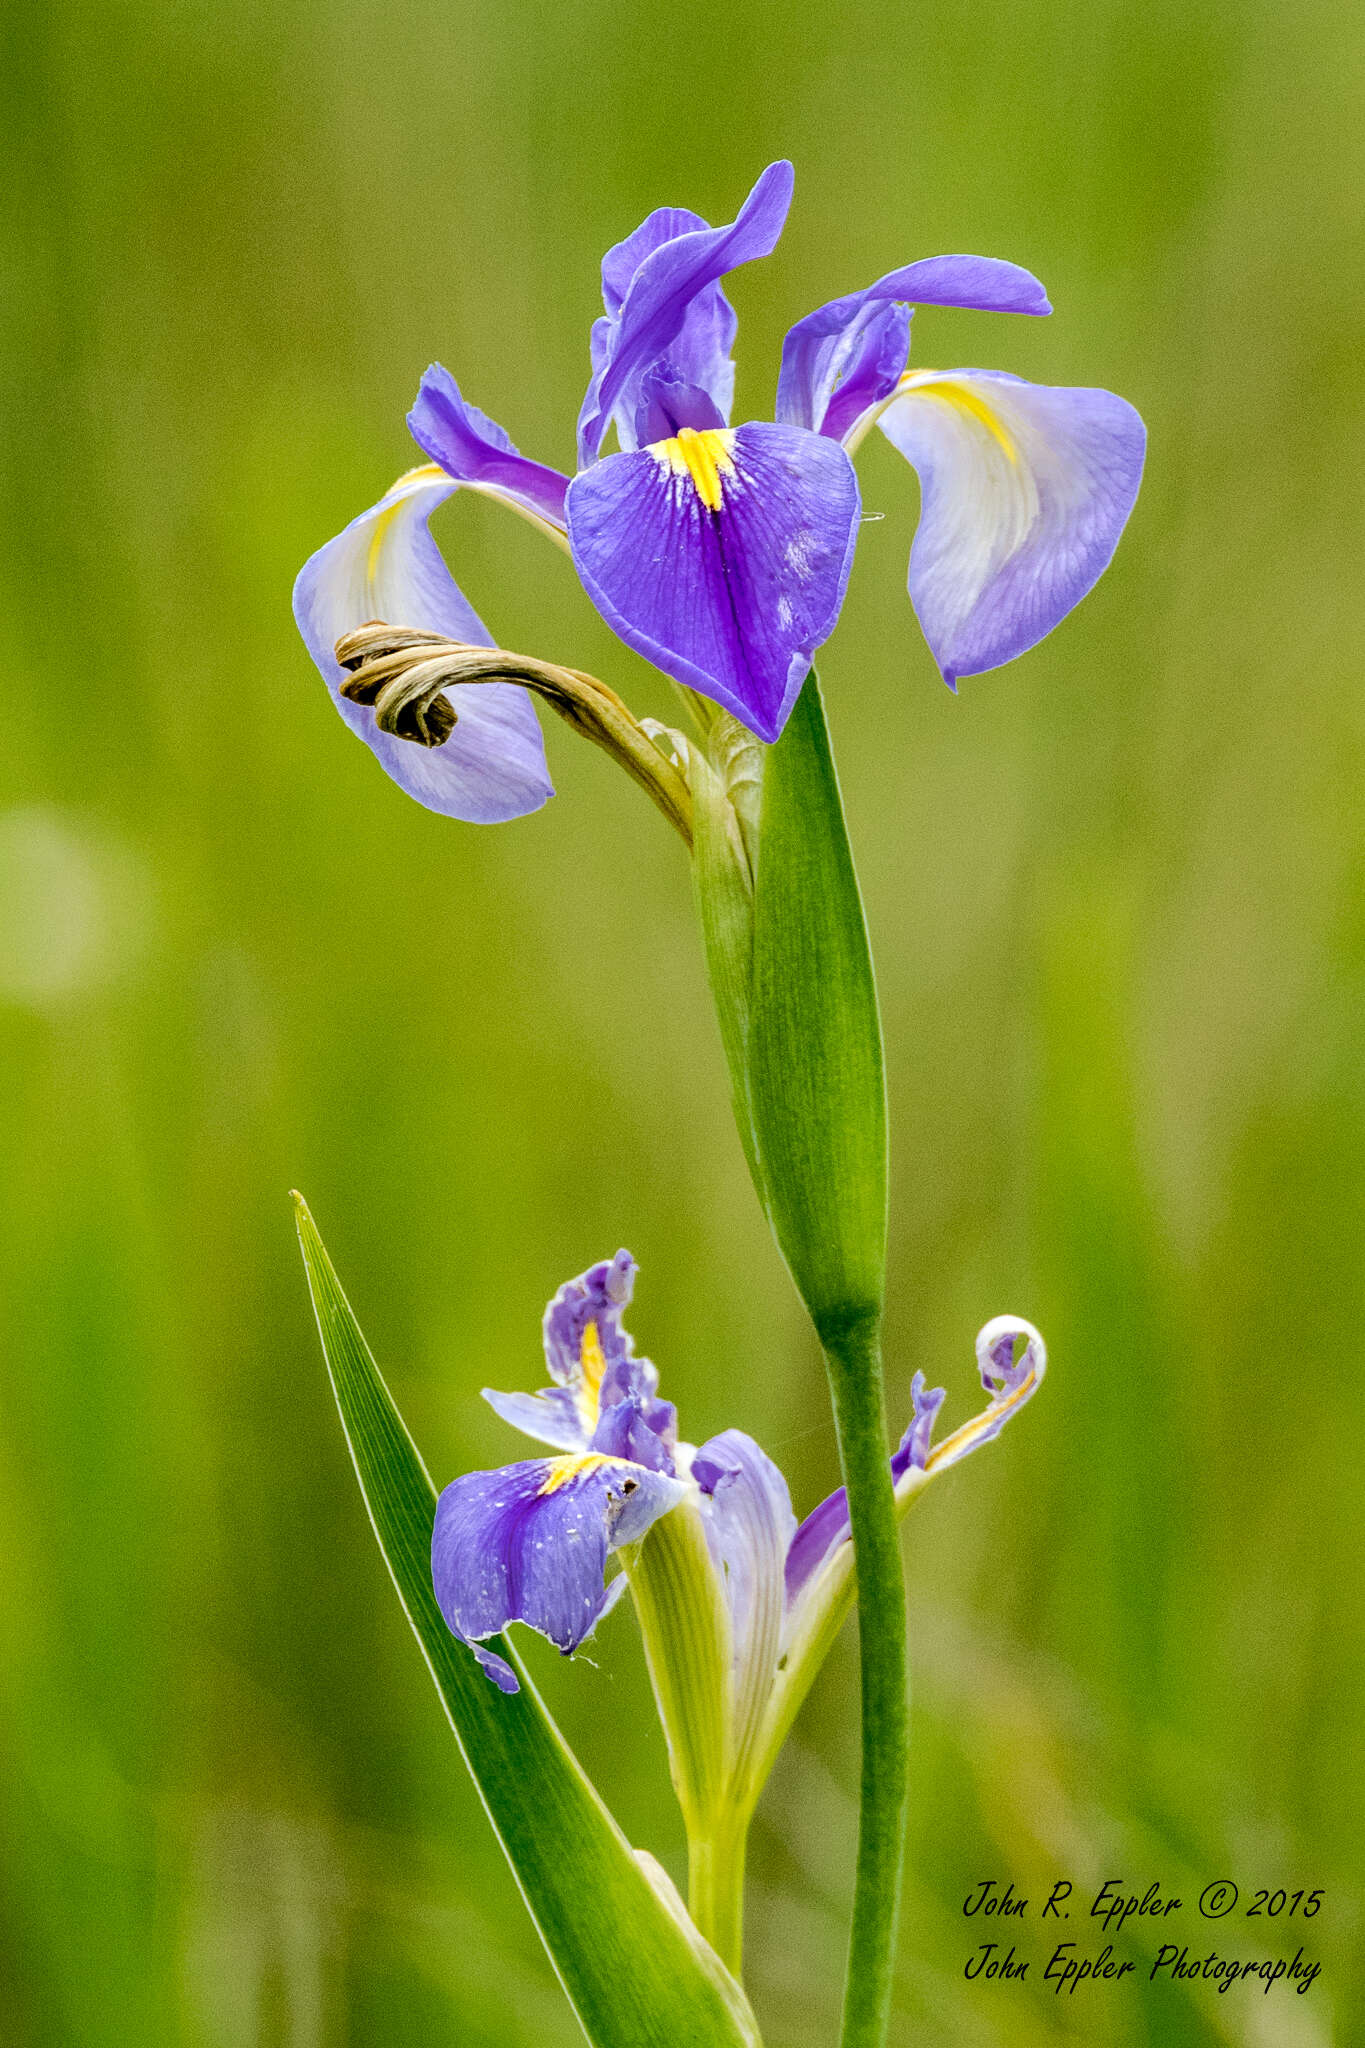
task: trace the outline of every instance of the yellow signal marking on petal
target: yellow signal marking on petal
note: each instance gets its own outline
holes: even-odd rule
[[[922,369],[903,373],[897,388],[897,396],[910,393],[940,400],[973,418],[987,430],[1012,465],[1018,467],[1019,455],[1015,442],[1003,425],[999,417],[978,393],[965,384],[943,377],[937,372]]]
[[[676,437],[649,445],[648,451],[672,475],[689,477],[703,505],[711,511],[720,511],[723,501],[722,479],[736,474],[732,453],[736,431],[729,429],[696,430],[682,427]]]
[[[407,502],[407,495],[400,497],[396,496],[406,485],[440,479],[446,474],[437,464],[424,464],[404,473],[395,483],[387,495],[394,500],[377,514],[372,529],[366,564],[367,584],[372,587],[377,576],[380,556],[389,528]]]
[[[538,1497],[542,1498],[553,1494],[564,1486],[603,1467],[625,1464],[629,1462],[603,1453],[584,1453],[565,1456],[548,1461],[550,1468],[548,1475],[538,1490]]]
[[[987,1428],[997,1426],[1002,1415],[1009,1415],[1028,1399],[1038,1384],[1039,1374],[1031,1369],[1020,1384],[1002,1399],[991,1403],[982,1413],[961,1427],[929,1453],[924,1470],[930,1474],[942,1462],[972,1449]]]
[[[585,1326],[580,1347],[580,1365],[583,1377],[576,1395],[578,1407],[586,1423],[595,1427],[599,1412],[601,1388],[606,1369],[606,1362],[595,1320],[590,1320]]]

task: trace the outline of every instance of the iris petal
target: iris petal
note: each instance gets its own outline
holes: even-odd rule
[[[719,282],[705,286],[687,303],[678,329],[657,359],[637,365],[623,384],[610,413],[623,451],[676,431],[678,426],[723,426],[729,421],[736,372],[731,356],[737,328],[736,316]],[[709,229],[709,223],[688,209],[660,208],[602,260],[602,288],[607,317],[594,324],[591,349],[594,379],[604,372],[614,353],[619,314],[633,279],[646,259],[679,236]],[[585,403],[594,401],[595,385]]]
[[[869,287],[826,303],[792,327],[784,341],[778,389],[777,418],[841,439],[861,412],[890,393],[907,362],[910,306],[937,305],[1038,315],[1052,311],[1041,283],[1026,270],[1004,260],[955,255],[921,260],[891,272]]]
[[[859,519],[859,495],[852,466],[838,444],[797,428],[756,422],[721,434],[686,437],[604,459],[572,480],[567,500],[570,541],[577,570],[595,606],[623,640],[664,672],[724,706],[766,742],[778,737],[816,651],[834,628],[847,584]]]
[[[543,1343],[554,1386],[534,1395],[483,1390],[483,1397],[505,1421],[529,1436],[567,1451],[605,1450],[659,1467],[658,1447],[671,1448],[677,1430],[673,1405],[655,1399],[659,1373],[649,1360],[638,1357],[621,1321],[632,1295],[637,1263],[625,1249],[562,1286],[548,1305],[543,1320]],[[637,1403],[638,1419],[620,1418],[606,1435],[601,1432],[612,1408],[629,1400]]]
[[[334,655],[336,639],[370,620],[428,630],[479,645],[493,645],[490,636],[455,584],[427,527],[430,515],[458,486],[439,469],[424,466],[401,477],[385,496],[309,559],[294,585],[294,611],[299,630],[346,723],[366,742],[391,778],[428,809],[472,822],[499,822],[535,811],[552,795],[538,722],[529,695],[514,686],[493,683],[459,691],[458,723],[443,746],[428,748],[380,730],[373,709],[352,703],[339,694],[344,675]]]
[[[540,1460],[463,1475],[445,1488],[438,1502],[432,1540],[433,1582],[438,1603],[452,1633],[475,1645],[515,1621],[526,1622],[568,1655],[590,1634],[614,1597],[603,1581],[608,1552],[639,1538],[685,1495],[682,1482],[621,1460],[592,1455]],[[491,1669],[493,1680],[509,1690],[498,1670]]]
[[[850,1539],[850,1522],[846,1490],[842,1486],[829,1496],[798,1526],[788,1551],[785,1566],[786,1597],[789,1608],[836,1550]],[[889,1464],[894,1485],[911,1467],[922,1470],[926,1463],[934,1418],[947,1395],[944,1389],[926,1390],[924,1373],[916,1371],[912,1383],[912,1420]]]
[[[689,309],[702,298],[701,316],[694,314],[684,354],[714,360],[717,345],[726,356],[733,337],[733,316],[721,293],[705,298],[729,271],[772,252],[781,234],[790,202],[794,175],[790,162],[777,162],[762,172],[733,223],[717,228],[707,227],[698,217],[667,208],[655,213],[625,242],[609,253],[604,268],[604,294],[609,317],[594,330],[593,375],[579,418],[579,460],[585,466],[597,457],[609,422],[632,381],[668,358],[689,325]],[[699,223],[674,231],[683,219]],[[728,414],[728,395],[721,409]]]
[[[736,1430],[727,1430],[703,1445],[693,1457],[692,1476],[702,1492],[708,1543],[730,1607],[734,1648],[736,1749],[742,1754],[761,1717],[779,1656],[784,1614],[784,1566],[796,1528],[786,1481],[777,1467],[751,1438]]]
[[[1032,1324],[1018,1317],[1000,1316],[985,1326],[976,1339],[976,1352],[983,1385],[991,1398],[986,1409],[951,1435],[922,1461],[926,1469],[936,1472],[959,1461],[976,1448],[998,1436],[1008,1420],[1030,1398],[1045,1375],[1048,1354],[1041,1334]],[[1019,1358],[1013,1357],[1018,1344]]]
[[[913,372],[880,418],[881,429],[919,473],[923,510],[910,561],[909,587],[916,614],[946,682],[994,668],[1018,656],[1041,640],[1090,589],[1108,564],[1138,492],[1144,457],[1146,430],[1128,402],[1104,390],[1033,385],[996,371]]]
[[[892,1479],[899,1491],[909,1475],[943,1470],[999,1434],[1007,1422],[1032,1395],[1045,1373],[1047,1358],[1045,1342],[1033,1325],[1017,1317],[1001,1316],[985,1326],[976,1339],[976,1352],[983,1385],[991,1398],[985,1410],[957,1430],[936,1449],[931,1448],[933,1425],[945,1398],[945,1389],[927,1389],[924,1373],[916,1371],[912,1384],[912,1420],[890,1462]],[[787,1553],[785,1571],[788,1616],[829,1560],[849,1540],[850,1527],[846,1491],[842,1487],[828,1497],[799,1525]]]
[[[424,375],[407,422],[416,442],[453,480],[501,499],[540,523],[562,533],[564,496],[568,479],[561,473],[520,455],[503,429],[463,398],[453,377],[440,365],[432,365]]]
[[[585,1451],[591,1441],[591,1427],[585,1425],[584,1415],[576,1397],[569,1389],[555,1387],[536,1394],[482,1389],[482,1398],[505,1421],[524,1435],[566,1452]]]

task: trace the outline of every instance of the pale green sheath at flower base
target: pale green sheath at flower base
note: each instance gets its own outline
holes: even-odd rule
[[[889,2017],[905,1811],[907,1703],[903,1581],[896,1522],[929,1478],[996,1433],[1039,1384],[1046,1354],[1031,1325],[997,1317],[976,1346],[989,1407],[934,1451],[929,1438],[939,1400],[916,1375],[910,1429],[889,1458],[879,1349],[886,1249],[886,1138],[881,1036],[870,954],[813,658],[838,621],[861,515],[852,457],[876,425],[919,473],[923,511],[910,562],[910,596],[946,682],[1008,662],[1047,635],[1104,571],[1139,487],[1145,436],[1133,408],[1106,391],[1030,385],[994,371],[909,369],[910,312],[917,303],[1045,315],[1043,287],[1018,265],[959,255],[913,263],[799,320],[784,344],[775,421],[730,425],[735,319],[720,280],[775,246],[791,196],[791,166],[770,165],[728,227],[664,207],[607,255],[574,479],[523,456],[439,366],[425,376],[408,423],[426,458],[306,564],[294,592],[299,627],[342,715],[397,783],[434,811],[484,823],[532,812],[551,794],[532,696],[613,755],[686,842],[739,1135],[775,1239],[821,1339],[846,1485],[798,1526],[772,1461],[733,1429],[693,1451],[619,1324],[628,1289],[624,1253],[566,1286],[546,1314],[550,1390],[490,1397],[506,1419],[560,1453],[455,1479],[435,1507],[431,1581],[419,1586],[415,1536],[432,1522],[433,1496],[307,1226],[303,1238],[336,1389],[376,1528],[492,1816],[590,2041],[755,2039],[739,1987],[744,1840],[761,1784],[857,1589],[863,1737],[859,1846],[842,2031],[843,2048],[881,2048]],[[571,1652],[626,1585],[636,1608],[689,1838],[689,1917],[662,1883],[649,1888],[526,1687],[501,1630],[520,1620]],[[642,722],[596,677],[497,647],[449,574],[426,526],[432,509],[462,487],[502,500],[569,555],[587,596],[617,634],[680,687],[688,730]],[[560,1859],[574,1857],[572,1811],[648,1956],[650,2017],[622,2023]],[[500,1716],[512,1714],[526,1770],[550,1786],[540,1842],[536,1790],[508,1793]],[[353,1403],[386,1418],[376,1440],[353,1426]]]

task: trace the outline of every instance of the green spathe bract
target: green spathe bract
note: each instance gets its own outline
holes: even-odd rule
[[[843,2048],[875,2048],[886,2039],[905,1824],[908,1719],[903,1577],[887,1451],[879,1336],[884,1290],[887,1214],[886,1112],[880,1022],[867,932],[816,675],[811,671],[783,734],[764,757],[751,932],[739,930],[733,874],[722,857],[720,827],[699,801],[694,869],[707,957],[746,1153],[775,1237],[820,1336],[830,1379],[857,1564],[863,1723],[859,1855],[844,2012]]]
[[[768,1212],[780,1248],[824,1343],[879,1317],[884,1296],[887,1198],[886,1116],[880,1023],[867,933],[817,681],[812,671],[782,738],[766,755],[755,893],[749,1060],[750,1100]]]
[[[429,1549],[437,1494],[353,1316],[306,1206],[297,1197],[300,1240],[328,1368],[358,1478],[381,1549],[464,1756],[561,1983],[593,2048],[760,2048],[757,2029],[738,1985],[692,1929],[656,1869],[638,1859],[569,1750],[505,1638],[493,1645],[517,1669],[521,1690],[510,1697],[489,1684],[467,1648],[453,1638],[438,1610],[432,1587]]]

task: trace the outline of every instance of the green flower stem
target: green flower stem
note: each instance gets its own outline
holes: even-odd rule
[[[882,2048],[888,2028],[899,1911],[908,1787],[908,1684],[904,1581],[895,1502],[889,1468],[878,1324],[864,1317],[841,1329],[822,1332],[848,1499],[857,1578],[862,1706],[862,1765],[858,1853],[843,2017],[842,2048]]]
[[[689,1823],[689,1912],[697,1928],[736,1978],[741,1975],[745,1862],[749,1821],[747,1814],[721,1810],[716,1813],[710,1828],[695,1832]]]

